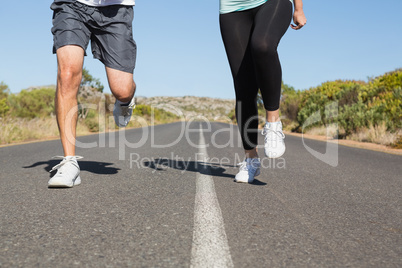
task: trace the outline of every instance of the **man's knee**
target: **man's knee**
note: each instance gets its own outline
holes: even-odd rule
[[[69,45],[61,47],[57,50],[58,72],[58,87],[62,89],[66,89],[71,90],[71,88],[76,88],[77,91],[80,83],[81,83],[82,73],[82,68],[84,56],[84,51],[81,47],[73,45]]]
[[[58,87],[62,92],[69,91],[67,92],[74,91],[78,91],[78,88],[81,82],[82,76],[82,69],[69,67],[60,67],[58,71]]]
[[[81,76],[70,72],[63,72],[58,75],[57,93],[57,97],[58,96],[64,99],[76,99],[81,81]]]
[[[113,85],[109,85],[111,86],[111,90],[116,98],[121,101],[124,102],[129,102],[132,98],[134,95],[134,91],[135,93],[136,86],[135,82],[131,79],[132,80],[127,81],[124,83],[123,84],[121,80],[120,83],[118,83]]]

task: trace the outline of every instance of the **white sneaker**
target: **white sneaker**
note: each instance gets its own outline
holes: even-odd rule
[[[265,140],[264,147],[265,155],[270,158],[277,158],[281,157],[284,153],[286,149],[284,141],[285,136],[282,130],[282,125],[281,121],[277,122],[268,122],[266,123],[262,132],[262,135],[265,135]]]
[[[48,183],[48,187],[53,188],[51,187],[69,188],[81,184],[80,169],[76,159],[81,159],[84,157],[78,156],[68,156],[66,157],[53,157],[56,158],[62,158],[62,161],[58,165],[54,166],[50,172],[57,170],[57,173],[50,179]]]
[[[116,99],[116,101],[114,107],[113,113],[116,125],[120,127],[126,127],[129,122],[132,115],[132,112],[135,107],[135,105],[134,96],[129,103],[123,103],[120,101]]]
[[[236,182],[251,183],[253,182],[254,178],[255,177],[259,175],[260,175],[260,159],[258,158],[246,158],[246,160],[238,164],[240,168],[239,172],[236,174],[235,179]]]

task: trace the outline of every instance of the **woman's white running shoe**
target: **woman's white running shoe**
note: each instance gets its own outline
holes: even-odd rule
[[[260,166],[261,166],[259,158],[247,158],[242,162],[237,165],[241,166],[239,171],[235,177],[235,181],[237,182],[248,183],[252,183],[255,177],[259,175],[260,175]]]
[[[285,137],[285,136],[282,129],[282,125],[281,121],[277,121],[279,122],[268,122],[266,123],[262,132],[262,135],[265,135],[265,139],[264,146],[265,155],[270,158],[277,158],[281,157],[284,153],[286,149],[284,141]]]
[[[135,103],[134,96],[129,103],[123,103],[120,101],[116,99],[113,112],[115,122],[118,127],[126,127],[128,124],[132,115],[132,112],[135,107]]]
[[[64,157],[53,157],[56,158],[62,158],[61,162],[52,168],[51,172],[57,170],[57,173],[49,180],[48,185],[49,188],[70,188],[77,185],[81,184],[80,169],[78,164],[77,159],[81,159],[84,157],[78,156],[70,156]]]

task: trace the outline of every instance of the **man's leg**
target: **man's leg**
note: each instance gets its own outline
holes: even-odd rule
[[[115,122],[118,127],[126,127],[131,119],[132,112],[135,106],[134,97],[136,86],[135,82],[133,80],[133,74],[108,67],[106,67],[107,76],[108,78],[109,86],[113,94],[116,98],[116,100],[113,111]]]
[[[78,111],[77,106],[77,95],[82,77],[82,72],[84,57],[84,50],[78,46],[68,45],[60,48],[57,51],[58,72],[57,77],[57,86],[55,102],[58,127],[60,132],[60,136],[64,152],[64,156],[75,156],[75,149],[76,127]]]

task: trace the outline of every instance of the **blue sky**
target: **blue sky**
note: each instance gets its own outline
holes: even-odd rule
[[[304,8],[308,22],[305,28],[299,31],[289,29],[279,45],[279,53],[282,64],[284,82],[300,90],[316,86],[326,81],[338,79],[357,79],[366,80],[370,76],[377,76],[389,71],[402,67],[402,31],[400,25],[401,0],[374,1],[370,0],[342,0],[334,1],[304,1]],[[225,98],[235,98],[230,72],[219,31],[218,16],[219,0],[192,1],[188,0],[138,0],[135,7],[134,36],[138,46],[137,65],[135,72],[135,79],[138,85],[137,96],[182,96],[186,95]],[[50,0],[21,0],[19,1],[3,1],[0,10],[0,80],[7,84],[13,93],[32,86],[56,84],[56,59],[52,52],[51,17]],[[109,92],[103,65],[92,57],[89,49],[84,65],[94,77],[99,78],[105,86],[105,92]]]

